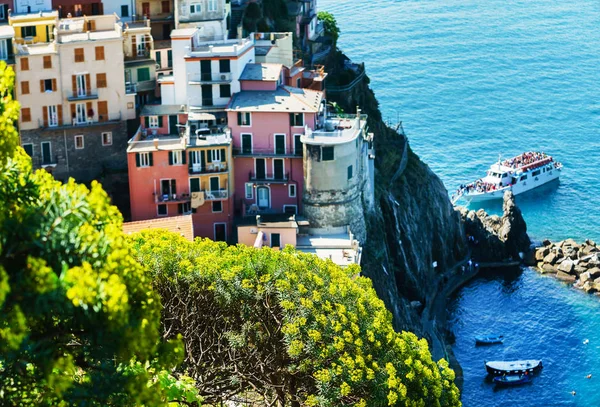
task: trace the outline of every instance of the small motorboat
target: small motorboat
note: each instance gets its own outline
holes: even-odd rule
[[[512,375],[519,375],[527,373],[530,374],[535,373],[542,369],[543,365],[541,360],[520,360],[516,361],[494,361],[486,362],[485,365],[488,374],[495,376]]]
[[[502,334],[498,336],[479,336],[475,338],[476,342],[476,345],[486,345],[501,344],[504,342],[504,338]]]
[[[504,386],[514,386],[523,384],[531,382],[531,375],[527,374],[522,374],[518,375],[508,375],[498,376],[493,378],[493,382],[497,385]]]

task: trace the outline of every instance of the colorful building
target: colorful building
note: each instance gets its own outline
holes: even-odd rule
[[[136,20],[140,21],[151,20],[152,37],[157,40],[166,40],[170,39],[170,33],[175,27],[175,18],[174,20],[175,11],[174,0],[135,0],[135,14]]]
[[[154,102],[157,96],[156,91],[157,87],[156,76],[156,62],[154,59],[154,42],[151,34],[150,21],[145,21],[131,22],[123,24],[123,45],[125,76],[125,85],[128,92],[135,94],[136,106],[139,110],[144,104]]]

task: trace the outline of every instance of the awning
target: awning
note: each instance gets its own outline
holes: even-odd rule
[[[197,112],[190,112],[188,115],[188,120],[194,121],[211,120],[216,120],[216,119],[215,115],[209,113]]]

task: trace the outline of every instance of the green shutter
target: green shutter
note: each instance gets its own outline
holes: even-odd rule
[[[192,153],[190,150],[189,155],[189,167],[191,171],[192,168],[193,161],[192,157]],[[185,156],[185,153],[184,154]]]
[[[186,155],[185,151],[183,151],[181,152],[182,158],[182,164],[186,164]]]
[[[294,126],[294,114],[292,113],[289,114],[290,118],[290,126]]]
[[[221,161],[223,162],[227,161],[226,158],[225,154],[226,150],[224,149],[225,148],[221,149]]]
[[[200,192],[200,182],[199,178],[191,178],[190,181],[190,190],[192,193],[195,192]]]
[[[136,167],[140,167],[140,154],[138,153],[134,154],[136,155]]]
[[[169,165],[173,165],[173,152],[171,151],[168,152],[168,157]]]
[[[162,128],[163,126],[163,116],[159,116],[158,119],[159,127]]]
[[[212,156],[211,151],[213,150],[208,150],[206,151],[207,153],[207,163],[212,163]]]
[[[172,194],[176,194],[177,193],[176,190],[176,181],[177,180],[173,179],[171,181],[171,192]]]
[[[157,51],[155,54],[156,58],[156,62],[160,67],[161,63],[161,51]]]
[[[147,116],[144,117],[145,124],[145,128],[149,128],[149,117]]]
[[[242,125],[242,114],[243,113],[239,112],[237,114],[238,121],[238,125]]]
[[[153,166],[153,153],[151,152],[147,153],[149,154],[149,166]]]

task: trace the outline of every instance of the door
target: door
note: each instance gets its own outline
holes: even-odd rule
[[[266,166],[265,159],[259,158],[257,159],[256,160],[256,179],[260,180],[264,180],[266,177],[265,164]]]
[[[142,3],[142,16],[144,16],[148,18],[150,18],[150,4],[149,2],[146,2]]]
[[[50,105],[52,106],[48,106],[48,123],[50,127],[53,127],[58,125],[58,118],[57,109],[56,105]]]
[[[271,247],[281,247],[281,243],[280,234],[278,233],[272,233],[271,236]]]
[[[170,24],[166,23],[168,24],[163,24],[162,32],[163,40],[167,40],[171,38],[170,37],[171,29]]]
[[[170,191],[170,180],[161,180],[161,191],[162,197],[167,199],[168,200],[171,194]]]
[[[76,104],[76,123],[80,124],[85,123],[86,119],[86,105],[83,103],[78,103],[80,104]]]
[[[77,94],[78,97],[86,96],[86,83],[85,74],[81,74],[76,76],[76,80]]]
[[[92,15],[96,16],[97,15],[101,15],[102,13],[100,9],[100,5],[103,3],[92,3],[91,6]]]
[[[252,136],[248,134],[242,134],[242,153],[245,154],[251,154],[252,152]]]
[[[269,208],[270,204],[269,199],[269,189],[266,187],[262,186],[257,188],[257,204],[260,209]]]
[[[201,86],[202,90],[202,106],[213,106],[213,101],[212,94],[213,96],[212,89],[212,85],[203,85]]]
[[[227,240],[226,231],[226,225],[222,223],[217,223],[215,224],[214,225],[215,237],[215,241],[225,241]]]
[[[43,142],[41,143],[42,151],[42,163],[43,165],[47,164],[51,164],[51,155],[50,142]]]
[[[210,191],[218,192],[219,190],[219,177],[211,177],[210,180]]]
[[[275,154],[280,155],[284,155],[285,153],[285,135],[275,135]]]
[[[178,118],[177,115],[172,115],[170,116],[169,117],[169,124],[170,134],[174,135],[178,135],[179,134],[177,126],[178,122]]]
[[[201,80],[204,81],[211,81],[212,79],[211,66],[211,60],[202,60],[201,62],[200,60]]]
[[[284,178],[284,171],[283,160],[281,159],[274,159],[274,179],[279,180],[283,180]]]

